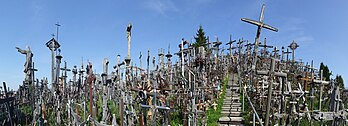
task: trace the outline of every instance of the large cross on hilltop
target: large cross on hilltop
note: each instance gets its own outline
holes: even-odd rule
[[[256,62],[257,51],[258,53],[259,40],[262,27],[263,28],[264,28],[277,32],[278,30],[278,29],[266,24],[263,22],[264,16],[264,10],[265,6],[263,3],[260,16],[259,21],[257,21],[245,18],[241,18],[242,21],[258,26],[257,32],[254,45],[255,45],[254,48],[254,66]]]
[[[253,24],[257,26],[258,26],[256,37],[257,42],[258,41],[260,36],[261,30],[263,28],[264,28],[277,32],[278,30],[278,29],[266,24],[263,22],[264,16],[264,10],[265,6],[263,3],[261,12],[260,16],[259,21],[257,21],[245,18],[241,18],[241,20],[248,23]],[[255,43],[257,44],[256,40]]]

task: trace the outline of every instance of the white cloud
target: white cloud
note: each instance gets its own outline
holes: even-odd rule
[[[310,33],[306,32],[305,26],[307,22],[305,19],[301,18],[293,17],[289,17],[291,18],[284,18],[279,21],[283,22],[280,24],[280,27],[281,37],[283,41],[291,42],[293,40],[300,44],[301,45],[308,45],[313,42],[314,42],[314,38],[313,37]]]
[[[295,38],[295,42],[296,41],[303,43],[308,43],[313,42],[314,38],[311,36],[301,36],[297,38]]]
[[[161,15],[166,15],[167,12],[172,11],[178,11],[178,9],[175,5],[171,0],[147,0],[145,6],[146,4],[146,7],[155,11],[158,13],[163,14]]]
[[[293,17],[294,18],[287,18],[282,20],[284,20],[281,29],[283,30],[281,31],[288,32],[294,32],[303,31],[303,26],[306,22],[305,20],[301,18],[297,18]]]

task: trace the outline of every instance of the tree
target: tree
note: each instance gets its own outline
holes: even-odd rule
[[[335,79],[341,89],[344,89],[344,83],[343,79],[341,75],[336,75]]]
[[[332,74],[329,69],[328,66],[323,64],[323,62],[321,62],[320,67],[320,71],[323,70],[323,76],[325,81],[330,81],[330,77]]]
[[[204,32],[201,24],[198,30],[197,29],[196,37],[194,37],[196,41],[196,42],[192,44],[194,47],[198,47],[204,45],[202,46],[207,47],[203,44],[206,44],[207,40],[208,40],[206,36],[205,37],[205,32]]]

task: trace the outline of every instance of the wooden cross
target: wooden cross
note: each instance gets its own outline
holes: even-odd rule
[[[95,75],[93,75],[92,68],[92,64],[90,61],[87,67],[88,67],[88,73],[89,71],[88,75],[89,75],[87,79],[87,84],[88,82],[90,87],[89,90],[89,97],[90,103],[89,105],[90,115],[93,116],[93,89],[92,91],[93,86],[93,82],[95,79]]]
[[[275,46],[274,49],[272,52],[274,53],[274,56],[276,59],[277,55],[278,50],[279,51]]]
[[[6,108],[8,111],[9,117],[8,119],[10,123],[10,125],[14,125],[11,123],[13,123],[12,121],[12,117],[13,109],[14,108],[10,107],[10,103],[8,102],[16,100],[13,98],[15,97],[11,97],[9,96],[7,91],[6,82],[3,82],[4,91],[5,95],[5,99],[3,101],[1,98],[1,102],[5,103]]]
[[[293,52],[288,51],[290,50],[289,49],[288,47],[286,52],[283,53],[287,55],[286,56],[287,62],[289,60],[288,55]]]
[[[264,38],[264,44],[259,46],[264,48],[263,51],[263,56],[266,56],[267,52],[267,48],[273,48],[273,46],[267,45],[266,42],[266,38]]]
[[[295,50],[300,46],[294,41],[288,46],[292,51],[292,62],[294,65],[294,56]]]
[[[64,75],[61,77],[64,79],[61,79],[65,82],[63,82],[64,86],[64,89],[63,94],[65,94],[66,85],[67,71],[71,71],[71,70],[67,68],[67,63],[68,62],[64,61],[64,68],[61,68],[59,69],[64,71]],[[63,73],[62,72],[62,74],[63,74]]]
[[[269,29],[269,30],[277,32],[278,30],[278,29],[266,24],[265,25],[263,21],[264,17],[264,10],[265,6],[263,3],[260,16],[259,21],[257,21],[245,18],[241,18],[242,21],[255,25],[258,27],[257,30],[257,32],[255,40],[255,45],[254,49],[255,57],[256,57],[259,42],[260,32],[261,34],[261,29],[264,28]]]
[[[239,39],[238,43],[237,41],[238,49],[238,54],[239,58],[238,56],[238,61],[239,61],[241,57],[242,43],[245,41],[242,39],[243,40]]]
[[[313,81],[312,80],[312,78],[309,78],[308,73],[309,72],[305,72],[305,76],[306,77],[302,78],[299,79],[304,81],[304,88],[305,92],[308,91],[308,86],[307,82]]]
[[[230,46],[229,47],[228,49],[230,53],[230,57],[232,58],[232,62],[234,62],[234,58],[232,53],[233,47],[233,45],[232,45],[235,41],[236,43],[236,40],[232,40],[232,36],[230,34],[230,39],[228,43],[225,44]]]

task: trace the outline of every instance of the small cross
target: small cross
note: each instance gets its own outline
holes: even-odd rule
[[[55,24],[57,28],[56,27],[57,31],[56,30],[57,34],[56,33],[57,37],[57,42],[58,40],[59,27],[62,26],[58,23],[60,22],[58,22]]]

